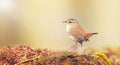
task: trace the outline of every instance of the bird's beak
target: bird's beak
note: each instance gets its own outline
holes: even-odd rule
[[[62,21],[62,23],[66,23],[66,21]]]

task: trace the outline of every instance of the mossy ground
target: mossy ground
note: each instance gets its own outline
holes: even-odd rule
[[[85,53],[84,52],[81,54],[76,52],[60,51],[55,51],[44,49],[33,49],[28,46],[22,45],[21,46],[15,47],[10,46],[6,47],[0,49],[0,65],[120,65],[119,61],[118,60],[120,59],[116,58],[120,56],[119,54],[116,53],[118,52],[114,53],[116,52],[112,50],[111,52],[109,48],[109,51],[107,47],[106,51],[108,52],[103,52],[103,53],[95,51],[93,53],[93,51]]]

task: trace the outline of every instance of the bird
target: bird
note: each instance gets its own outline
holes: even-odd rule
[[[89,41],[89,38],[94,35],[99,33],[95,32],[96,33],[85,33],[85,32],[82,27],[81,27],[79,23],[76,19],[72,18],[70,18],[62,22],[66,24],[66,31],[71,39],[76,43],[74,44],[81,44],[81,50],[82,48],[84,40],[85,41]]]

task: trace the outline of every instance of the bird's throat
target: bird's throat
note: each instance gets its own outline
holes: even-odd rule
[[[70,30],[73,26],[69,25],[66,25],[66,32],[69,32]]]

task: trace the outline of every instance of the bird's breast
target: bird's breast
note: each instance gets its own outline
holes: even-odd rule
[[[69,35],[70,39],[74,41],[76,41],[75,37],[71,35]]]

